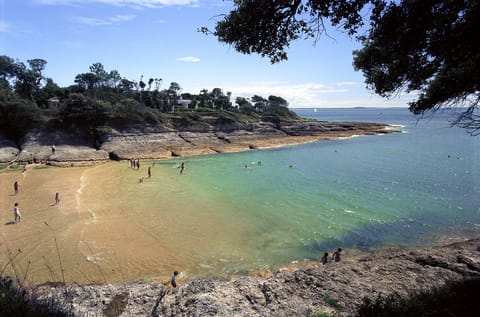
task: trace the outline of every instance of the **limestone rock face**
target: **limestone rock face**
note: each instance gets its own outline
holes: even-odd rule
[[[87,140],[74,134],[61,131],[47,132],[36,130],[32,130],[24,137],[21,145],[21,149],[17,157],[17,162],[27,162],[34,163],[47,162],[53,165],[65,166],[76,165],[87,165],[108,160],[109,156],[108,152],[96,149],[88,144]],[[53,145],[55,146],[55,151],[51,150]]]
[[[118,316],[306,316],[308,311],[334,313],[343,316],[353,315],[364,297],[373,298],[380,294],[387,295],[391,294],[406,295],[411,292],[443,285],[447,280],[456,280],[472,276],[480,276],[480,238],[444,246],[420,249],[390,249],[349,258],[349,251],[346,249],[341,262],[322,265],[318,262],[303,263],[300,268],[287,268],[277,271],[268,277],[248,276],[236,277],[229,280],[211,279],[197,279],[189,281],[175,289],[161,284],[146,282],[134,282],[117,285],[85,286],[71,286],[58,289],[43,290],[40,300],[54,301],[67,308],[76,316],[102,316],[102,313],[114,306],[118,308]]]
[[[6,138],[0,136],[0,163],[9,163],[13,162],[26,163],[45,163],[58,166],[89,165],[104,162],[110,159],[118,160],[131,159],[147,159],[168,158],[178,156],[187,156],[225,152],[236,152],[269,147],[307,142],[316,140],[337,138],[358,135],[388,133],[396,131],[387,129],[387,125],[368,123],[331,122],[308,120],[275,123],[269,122],[260,122],[231,125],[212,125],[204,124],[199,126],[179,127],[175,129],[167,125],[152,127],[140,127],[117,130],[113,129],[102,136],[100,140],[89,140],[84,136],[87,132],[61,131],[46,131],[35,129],[25,135],[18,148],[16,144]],[[57,149],[52,152],[52,145]]]
[[[0,135],[0,164],[3,163],[7,163],[11,162],[15,160],[19,152],[19,150],[14,142]]]

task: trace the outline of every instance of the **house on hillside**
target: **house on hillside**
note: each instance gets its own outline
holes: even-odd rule
[[[188,109],[192,102],[192,100],[184,99],[180,96],[180,97],[177,102],[177,106],[178,104],[181,108],[185,109]]]

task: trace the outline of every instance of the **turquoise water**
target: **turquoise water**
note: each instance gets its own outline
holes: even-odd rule
[[[450,127],[447,114],[440,114],[419,121],[405,109],[392,109],[319,109],[316,113],[312,109],[296,110],[300,116],[332,121],[367,121],[401,125],[403,133],[374,136],[362,136],[342,140],[324,141],[289,147],[240,153],[203,156],[185,159],[189,185],[202,192],[207,205],[210,199],[213,206],[223,206],[220,212],[234,223],[238,222],[242,232],[231,246],[231,254],[215,254],[215,243],[210,244],[211,257],[225,258],[232,262],[242,262],[235,258],[235,247],[251,250],[245,268],[279,265],[302,259],[317,259],[320,252],[333,250],[337,247],[367,249],[390,245],[429,245],[444,237],[471,237],[480,234],[480,139],[467,134],[464,130]],[[178,161],[161,161],[160,165],[172,165]],[[243,269],[237,265],[236,271]]]

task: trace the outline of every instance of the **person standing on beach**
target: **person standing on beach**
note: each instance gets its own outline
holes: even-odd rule
[[[56,191],[55,198],[55,205],[59,204],[60,200],[58,191],[57,193]]]
[[[186,163],[182,162],[180,166],[180,174],[184,174],[183,173],[185,165],[184,164]]]
[[[328,252],[325,252],[322,258],[321,257],[321,262],[324,266],[327,262],[328,264],[328,256],[329,256]]]
[[[14,185],[14,191],[15,195],[18,195],[19,187],[18,181],[15,181],[13,187]]]
[[[147,171],[148,177],[149,178],[151,178],[151,167],[149,166]]]
[[[21,221],[21,215],[19,210],[18,203],[15,203],[14,206],[13,210],[14,216],[14,222],[16,223]]]
[[[177,287],[176,278],[179,273],[178,271],[174,271],[171,279],[171,283],[172,287],[176,288]]]
[[[53,144],[51,148],[52,152],[52,154],[55,154],[56,148],[54,144]]]

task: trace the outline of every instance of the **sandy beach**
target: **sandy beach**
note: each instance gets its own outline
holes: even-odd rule
[[[238,239],[236,225],[229,222],[228,217],[212,211],[198,198],[185,199],[186,194],[179,186],[185,188],[186,184],[178,181],[178,170],[157,165],[153,170],[154,175],[162,174],[162,178],[150,179],[139,185],[139,175],[146,175],[147,166],[145,162],[139,171],[129,168],[127,162],[112,162],[98,166],[63,168],[30,165],[25,173],[19,171],[5,171],[0,174],[0,196],[7,198],[0,200],[2,231],[0,263],[4,266],[4,275],[18,276],[28,284],[38,284],[50,281],[84,284],[121,282],[139,278],[160,281],[167,280],[172,271],[180,267],[191,276],[195,276],[206,268],[198,265],[199,259],[195,258],[196,249],[208,249],[208,244],[215,240],[219,230],[228,231],[228,239],[217,243],[227,249]],[[143,191],[144,187],[159,183],[165,184],[165,192]],[[22,220],[18,223],[13,223],[13,208],[15,201],[19,204]],[[148,195],[159,195],[162,202],[161,210],[148,205],[155,198]],[[13,184],[17,180],[19,184],[19,194],[15,197]],[[60,193],[60,204],[55,204],[55,192]],[[119,187],[122,180],[131,186]],[[188,237],[183,233],[188,230]]]
[[[30,166],[24,174],[20,171],[11,171],[0,173],[0,196],[7,198],[0,201],[2,228],[2,238],[0,242],[1,254],[1,262],[5,267],[5,274],[19,276],[29,284],[36,284],[48,281],[60,281],[80,283],[101,283],[117,281],[130,277],[129,269],[141,270],[141,265],[135,265],[123,260],[135,251],[135,259],[141,262],[149,256],[153,267],[156,258],[168,252],[159,245],[153,251],[150,244],[148,250],[143,247],[141,241],[144,236],[136,232],[138,228],[123,216],[103,218],[90,210],[91,206],[83,206],[80,197],[86,189],[84,181],[85,174],[90,168],[59,168],[36,166]],[[23,219],[18,223],[13,222],[13,206],[16,201],[19,205]],[[15,197],[13,185],[16,180],[19,184],[19,194]],[[60,203],[55,205],[55,192],[60,192]],[[103,254],[109,249],[115,254]],[[96,199],[102,200],[102,196],[98,195]],[[116,231],[121,228],[121,235]],[[88,189],[96,191],[95,187]],[[149,272],[152,267],[146,268]],[[137,242],[133,246],[132,241]]]

